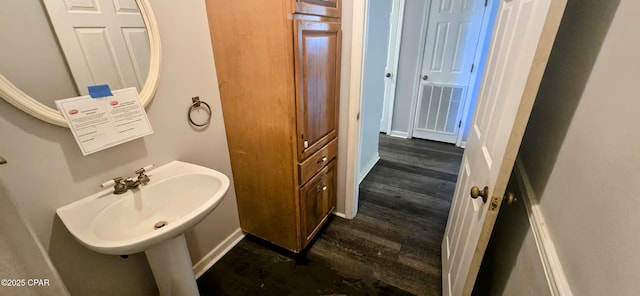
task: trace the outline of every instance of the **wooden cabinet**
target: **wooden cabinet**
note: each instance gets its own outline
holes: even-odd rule
[[[296,15],[294,19],[294,31],[296,37],[294,41],[296,79],[296,93],[298,143],[299,159],[303,160],[324,146],[332,139],[336,138],[338,125],[338,103],[336,99],[339,94],[340,43],[341,45],[340,23],[325,20],[321,18],[300,15]]]
[[[339,18],[300,14],[310,7],[324,6],[327,13],[313,13],[335,16],[339,16],[340,1],[300,0],[206,0],[216,68],[241,226],[244,231],[295,252],[303,250],[335,209],[339,89],[341,35]]]
[[[331,17],[340,17],[341,13],[340,0],[295,0],[295,12],[303,14],[315,15]]]
[[[303,246],[307,244],[319,230],[321,226],[334,208],[335,201],[336,179],[336,167],[335,160],[330,163],[300,189],[301,219]]]

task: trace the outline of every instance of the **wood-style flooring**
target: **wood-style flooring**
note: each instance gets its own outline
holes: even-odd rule
[[[300,255],[294,255],[248,235],[198,280],[198,286],[202,295],[441,295],[441,274],[440,247],[454,190],[463,150],[449,144],[413,139],[401,139],[380,135],[380,160],[361,184],[358,214],[354,220],[348,220],[336,217],[324,229],[306,252]]]

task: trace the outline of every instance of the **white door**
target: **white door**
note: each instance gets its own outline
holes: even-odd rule
[[[550,51],[563,13],[566,0],[503,0],[498,14],[485,74],[461,167],[457,184],[442,244],[442,263],[443,295],[469,295],[472,290],[506,187]],[[488,186],[487,202],[480,197],[472,199],[469,193],[473,185],[481,189]]]
[[[380,131],[389,134],[391,130],[391,124],[396,88],[396,81],[400,49],[405,0],[392,0],[392,9],[389,22],[389,41],[387,55],[387,61],[385,69],[385,82],[383,106],[383,110],[380,122]]]
[[[99,84],[108,84],[113,89],[137,87],[139,92],[146,81],[150,59],[149,54],[150,50],[148,37],[145,25],[135,0],[44,0],[48,15],[55,31],[80,94],[87,95],[87,86]]]
[[[413,128],[413,137],[446,142],[455,143],[459,129],[465,95],[473,68],[472,64],[478,43],[482,21],[486,5],[485,0],[433,0],[430,7],[421,74],[419,81],[417,104]]]

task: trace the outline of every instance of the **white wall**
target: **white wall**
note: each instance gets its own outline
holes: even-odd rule
[[[637,275],[640,271],[640,237],[637,232],[640,221],[640,189],[637,185],[640,178],[640,133],[637,128],[640,124],[637,112],[640,108],[637,86],[637,70],[640,66],[637,54],[640,50],[640,37],[635,30],[639,25],[640,2],[630,0],[614,1],[589,0],[585,1],[569,0],[567,7],[524,138],[520,154],[531,182],[569,284],[574,295],[635,295],[640,288]]]
[[[363,87],[361,119],[360,156],[358,173],[359,175],[358,179],[362,180],[379,158],[378,150],[380,127],[384,98],[384,77],[387,58],[389,34],[389,23],[392,1],[384,0],[368,0],[369,5],[367,11],[367,21],[363,78]]]
[[[163,56],[159,86],[154,100],[147,109],[155,134],[83,158],[69,130],[41,122],[0,100],[0,153],[10,162],[0,168],[0,192],[4,192],[14,201],[55,265],[72,295],[153,295],[157,293],[152,275],[143,254],[135,254],[127,259],[99,254],[88,250],[75,241],[55,214],[55,209],[95,192],[101,182],[117,176],[131,176],[135,169],[151,163],[161,165],[176,159],[203,165],[218,170],[232,178],[210,38],[204,0],[182,1],[179,6],[172,2],[151,1],[160,28]],[[187,233],[187,239],[193,262],[197,262],[239,227],[233,184],[219,207],[193,230]],[[211,104],[213,111],[213,118],[209,127],[203,130],[196,130],[189,125],[185,114],[194,95]]]
[[[50,25],[42,2],[38,0],[2,0],[0,4],[0,51],[0,73],[28,94],[47,106],[55,108],[54,100],[78,95],[73,79],[67,68],[66,62],[62,53],[58,46],[56,37]]]
[[[427,12],[431,1],[415,0],[406,0],[401,38],[400,51],[397,79],[397,87],[394,105],[392,124],[392,132],[408,133],[410,124],[413,119],[410,115],[412,102],[414,98],[414,87],[419,78],[422,61],[422,52],[420,52],[422,38],[421,35],[424,26],[423,17]]]

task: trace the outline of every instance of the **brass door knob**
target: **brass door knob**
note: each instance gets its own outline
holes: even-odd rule
[[[511,204],[517,201],[519,199],[512,193],[510,192],[503,197],[503,202],[507,204]]]
[[[485,186],[481,191],[478,186],[473,186],[470,191],[470,194],[471,198],[475,199],[479,197],[482,197],[483,202],[487,203],[486,202],[488,198],[489,193],[489,189],[488,186]]]

